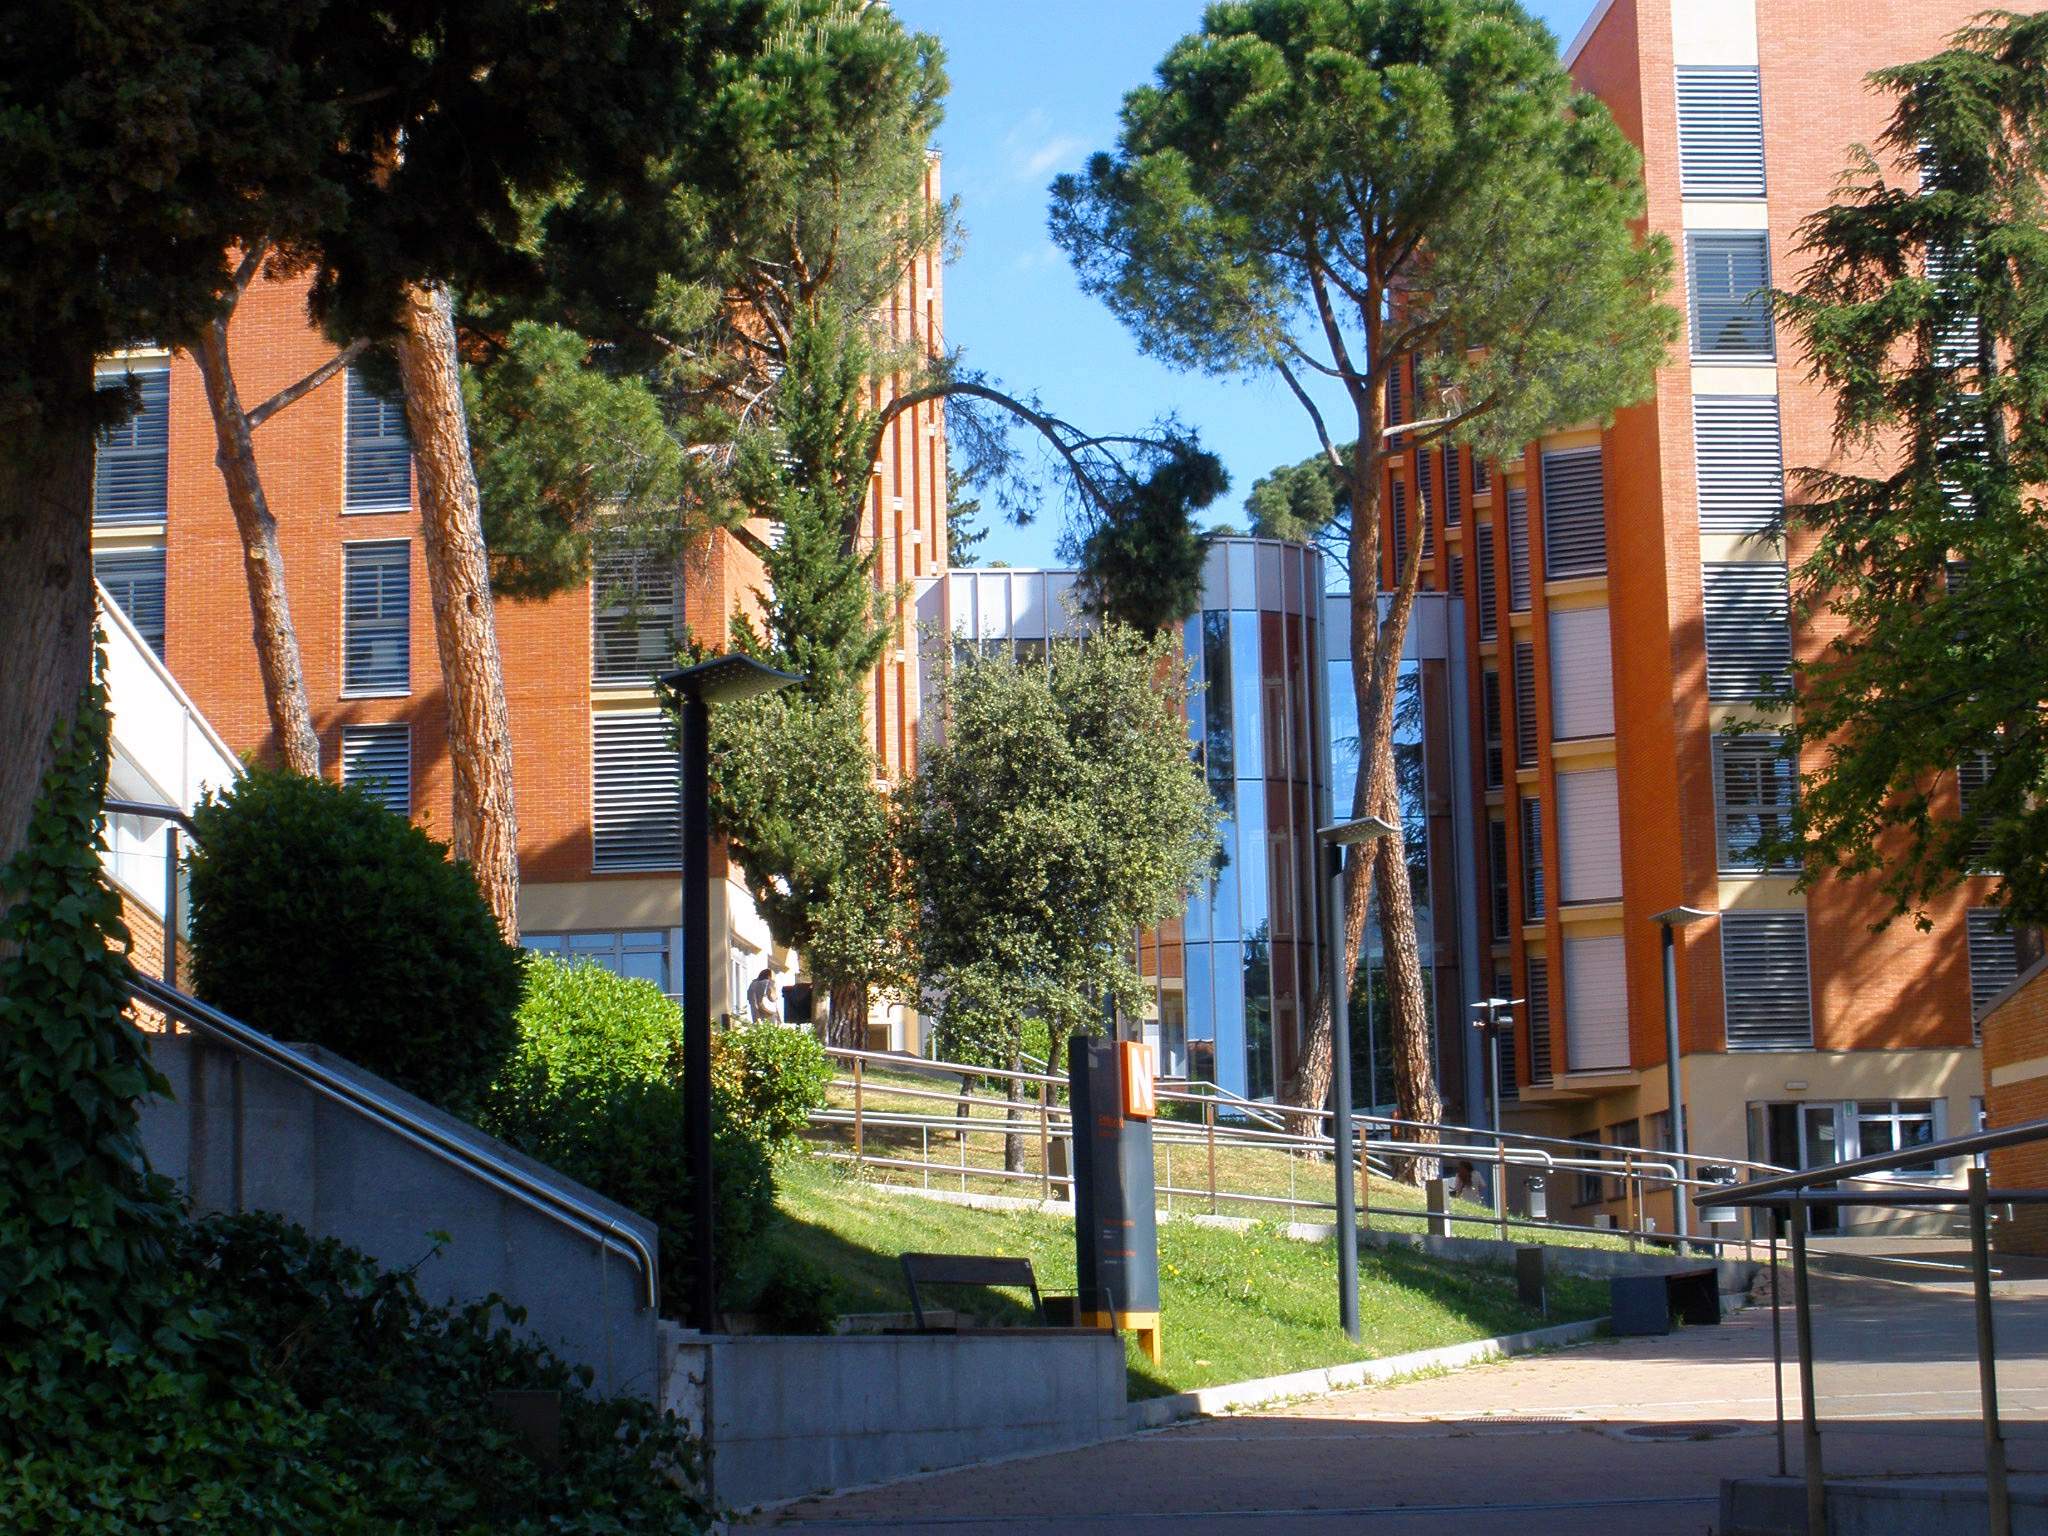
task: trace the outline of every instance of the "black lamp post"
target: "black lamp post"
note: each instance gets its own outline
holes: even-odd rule
[[[1473,1020],[1474,1026],[1483,1031],[1489,1047],[1489,1078],[1491,1097],[1491,1128],[1496,1140],[1496,1152],[1498,1156],[1502,1143],[1503,1114],[1499,1032],[1501,1015],[1505,1014],[1510,1027],[1513,1023],[1513,1009],[1525,1000],[1489,997],[1470,1005],[1474,1012],[1481,1015]],[[1495,1215],[1505,1215],[1503,1179],[1496,1177],[1494,1195]]]
[[[684,1172],[690,1188],[694,1253],[686,1323],[707,1333],[714,1327],[716,1285],[711,1114],[709,960],[710,954],[708,756],[709,707],[774,692],[803,680],[799,675],[776,670],[742,654],[730,654],[660,675],[660,683],[676,695],[680,719],[683,864],[682,917],[683,923],[684,1087],[687,1128]]]
[[[1340,1322],[1350,1340],[1359,1340],[1356,1207],[1352,1154],[1351,1074],[1348,1005],[1351,978],[1345,960],[1344,848],[1369,843],[1400,829],[1379,817],[1367,817],[1318,829],[1317,839],[1329,848],[1333,892],[1330,949],[1335,1176],[1335,1213],[1338,1265]]]

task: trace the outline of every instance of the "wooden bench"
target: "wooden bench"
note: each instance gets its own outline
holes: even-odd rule
[[[920,1331],[926,1329],[925,1312],[919,1287],[943,1286],[1010,1287],[1028,1290],[1037,1325],[1046,1325],[1046,1309],[1030,1259],[993,1256],[905,1252],[900,1257],[915,1324]]]

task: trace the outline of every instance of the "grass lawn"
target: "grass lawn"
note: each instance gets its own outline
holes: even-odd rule
[[[1165,1365],[1157,1369],[1130,1344],[1130,1393],[1142,1397],[1390,1355],[1599,1315],[1605,1311],[1606,1289],[1601,1282],[1553,1276],[1548,1320],[1517,1303],[1512,1276],[1505,1271],[1447,1263],[1404,1251],[1365,1251],[1360,1254],[1361,1345],[1353,1345],[1335,1324],[1335,1245],[1296,1242],[1267,1227],[1236,1233],[1173,1220],[1159,1226]],[[820,1159],[799,1157],[779,1170],[780,1238],[838,1277],[842,1311],[903,1311],[908,1308],[897,1256],[906,1250],[1029,1256],[1044,1290],[1072,1289],[1076,1279],[1071,1219],[1034,1210],[978,1210],[888,1192]],[[993,1319],[1022,1319],[1024,1306],[1011,1296],[951,1293],[944,1301]]]

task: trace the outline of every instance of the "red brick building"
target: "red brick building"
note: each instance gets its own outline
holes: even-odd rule
[[[584,954],[677,991],[680,849],[674,762],[650,678],[684,629],[706,643],[723,641],[733,611],[754,606],[762,566],[735,538],[719,534],[690,550],[679,568],[604,569],[592,585],[540,601],[499,600],[495,611],[513,743],[521,873],[520,925],[530,946]],[[350,370],[268,420],[255,435],[257,458],[279,530],[287,588],[327,775],[368,781],[437,837],[450,835],[452,776],[416,498],[400,412]],[[102,372],[140,376],[145,408],[99,454],[94,540],[96,573],[204,714],[237,752],[263,759],[275,751],[253,644],[241,545],[214,460],[215,438],[196,363],[189,356],[143,351],[105,360]],[[942,410],[928,403],[895,418],[878,452],[862,533],[879,548],[877,583],[891,590],[945,567],[945,447]],[[305,316],[303,283],[258,283],[239,306],[230,337],[242,400],[258,402],[313,370],[335,350]],[[775,951],[742,886],[717,866],[712,912],[730,940],[730,974],[712,977],[713,1009],[741,1009],[747,982],[766,963],[791,980],[795,957]],[[879,768],[892,777],[913,763],[919,703],[908,610],[900,641],[878,670],[870,698]],[[941,263],[929,255],[907,274],[889,318],[895,338],[937,350],[943,320]],[[603,601],[631,584],[637,603]],[[937,198],[938,164],[930,161],[927,195]],[[902,381],[875,381],[878,404]]]
[[[1478,846],[1496,995],[1524,999],[1513,1044],[1511,1127],[1609,1142],[1658,1145],[1668,1139],[1659,913],[1684,904],[1714,915],[1678,933],[1679,1021],[1691,1150],[1796,1165],[1825,1163],[1974,1127],[1981,1080],[1972,1009],[2014,979],[2016,946],[1986,906],[1991,881],[1975,879],[1931,909],[1931,933],[1902,921],[1874,933],[1887,907],[1872,887],[1829,880],[1796,892],[1796,869],[1764,868],[1755,845],[1789,809],[1793,780],[1769,733],[1739,727],[1758,718],[1758,682],[1821,650],[1829,622],[1793,623],[1787,573],[1804,552],[1771,534],[1791,469],[1835,463],[1829,400],[1809,384],[1795,338],[1753,293],[1798,281],[1800,224],[1828,201],[1853,143],[1875,143],[1892,105],[1864,84],[1870,70],[1932,54],[1979,9],[1972,0],[1877,0],[1849,9],[1820,0],[1603,0],[1564,55],[1575,80],[1602,99],[1644,154],[1648,228],[1667,237],[1679,257],[1673,293],[1687,328],[1647,403],[1530,445],[1518,460],[1486,467],[1413,451],[1393,470],[1399,506],[1421,486],[1432,529],[1425,584],[1463,594],[1486,825]],[[1609,1206],[1598,1180],[1576,1180],[1552,1214]]]

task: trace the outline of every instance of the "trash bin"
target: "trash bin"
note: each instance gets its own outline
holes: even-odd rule
[[[1547,1196],[1545,1178],[1539,1174],[1528,1178],[1526,1185],[1526,1215],[1528,1219],[1538,1221],[1547,1220]]]

